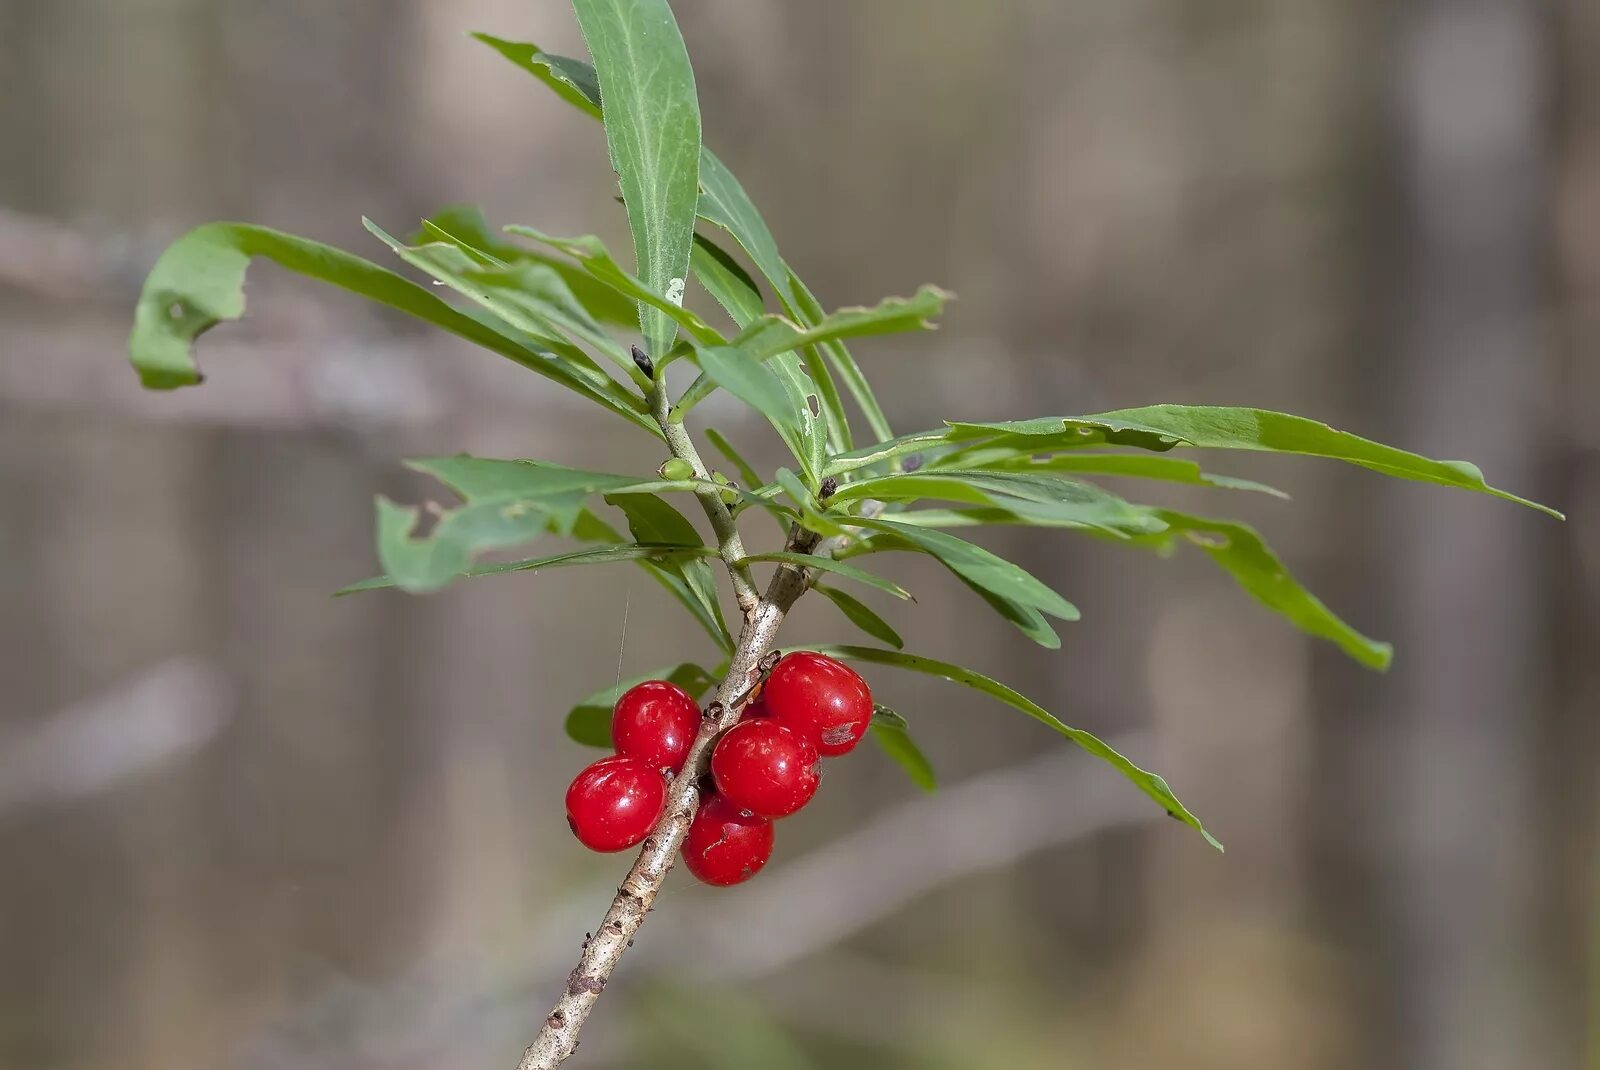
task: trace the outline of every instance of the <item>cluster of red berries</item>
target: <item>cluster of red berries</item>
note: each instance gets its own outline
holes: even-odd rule
[[[855,747],[868,728],[874,708],[870,692],[862,677],[837,660],[811,652],[795,652],[780,658],[736,724],[716,742],[709,766],[714,791],[705,790],[682,851],[688,868],[704,883],[722,886],[739,883],[756,874],[770,858],[774,840],[772,820],[795,813],[813,797],[821,776],[820,758],[843,755]],[[639,844],[658,821],[665,803],[667,776],[681,773],[701,722],[701,712],[691,695],[668,681],[649,681],[624,692],[613,709],[612,736],[617,755],[598,760],[580,772],[566,792],[568,822],[580,842],[597,851],[620,851]]]

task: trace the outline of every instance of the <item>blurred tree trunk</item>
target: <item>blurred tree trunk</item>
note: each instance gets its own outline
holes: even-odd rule
[[[1384,727],[1371,768],[1380,769],[1388,835],[1380,838],[1379,917],[1394,990],[1394,1033],[1381,1047],[1395,1066],[1421,1070],[1469,1070],[1561,1065],[1559,1032],[1544,1016],[1530,889],[1539,843],[1529,835],[1536,797],[1538,718],[1550,672],[1547,595],[1538,580],[1543,521],[1530,513],[1474,498],[1387,485],[1376,491],[1381,590],[1398,652],[1395,668],[1376,698]],[[1473,455],[1494,482],[1537,497],[1543,489],[1540,453],[1553,369],[1544,322],[1550,243],[1543,209],[1548,181],[1544,110],[1549,57],[1538,0],[1418,0],[1402,15],[1391,90],[1397,223],[1389,364],[1367,380],[1374,408],[1385,415],[1384,437],[1433,456]]]

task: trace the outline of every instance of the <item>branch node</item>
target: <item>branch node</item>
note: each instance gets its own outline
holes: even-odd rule
[[[654,371],[653,360],[636,344],[631,347],[632,359],[647,379],[654,381]]]
[[[600,994],[604,990],[606,983],[604,978],[582,975],[575,969],[569,977],[568,986],[568,995],[576,996],[587,992],[596,995]]]

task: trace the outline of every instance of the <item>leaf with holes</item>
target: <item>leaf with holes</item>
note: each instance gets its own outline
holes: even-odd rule
[[[428,290],[368,261],[322,244],[265,228],[240,224],[212,223],[194,229],[167,248],[150,271],[135,310],[135,323],[130,340],[130,358],[146,388],[170,389],[202,382],[192,351],[196,337],[219,322],[238,319],[245,311],[243,283],[251,260],[261,256],[297,273],[340,287],[433,324],[499,354],[582,395],[658,435],[640,400],[596,370],[553,353],[545,342],[500,320],[477,318],[447,304]]]

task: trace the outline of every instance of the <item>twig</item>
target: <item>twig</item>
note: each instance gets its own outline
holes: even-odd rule
[[[730,574],[744,620],[729,667],[678,778],[670,785],[663,815],[647,838],[597,930],[584,941],[578,963],[568,975],[565,990],[546,1018],[537,1038],[525,1051],[517,1070],[552,1070],[576,1050],[579,1032],[619,961],[637,933],[679,851],[699,805],[698,780],[706,772],[714,741],[738,720],[787,612],[814,579],[805,567],[780,564],[763,595],[757,595],[736,524],[719,492],[711,489],[696,493],[717,535],[720,554]],[[657,378],[649,393],[651,409],[674,455],[691,464],[697,479],[711,478],[683,424],[672,422],[664,380]],[[798,553],[829,552],[814,533],[794,525],[785,548]]]
[[[748,564],[744,562],[745,553],[736,523],[719,491],[707,488],[696,491],[696,496],[712,525],[718,540],[718,551],[730,574],[737,603],[747,618],[754,612],[760,600]],[[673,455],[689,464],[696,479],[710,482],[711,475],[683,424],[670,421],[669,414],[671,406],[663,377],[655,382],[649,393],[651,410]]]

